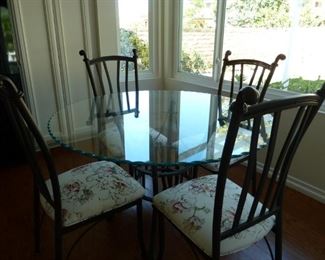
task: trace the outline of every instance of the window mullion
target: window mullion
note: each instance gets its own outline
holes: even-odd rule
[[[180,67],[182,47],[182,40],[183,20],[183,0],[179,0],[181,1],[175,1],[175,14],[174,12],[175,18],[175,24],[177,25],[175,29],[175,40],[176,38],[175,44],[175,48],[174,48],[176,52],[174,64],[175,64],[174,71],[174,73],[176,73],[180,72]]]
[[[221,67],[223,54],[223,47],[224,31],[225,23],[226,11],[227,1],[218,1],[217,5],[216,20],[215,39],[214,56],[213,77],[218,83],[219,79]]]
[[[157,5],[155,6],[156,3],[153,3],[153,0],[149,0],[148,3],[148,24],[149,22],[148,30],[149,56],[149,70],[152,70],[152,72],[156,72],[157,68],[156,59],[157,58],[153,55],[157,52],[154,50],[154,46],[156,46],[156,35],[154,35],[154,29],[157,29],[157,21],[155,20],[154,19],[155,14],[157,14]]]

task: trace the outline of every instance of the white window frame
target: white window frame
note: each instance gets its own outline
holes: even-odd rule
[[[160,15],[159,14],[160,10],[158,0],[148,0],[148,37],[149,43],[148,41],[149,51],[149,70],[141,71],[138,72],[140,80],[154,79],[159,78],[160,74],[159,51],[158,47],[159,45],[159,31],[160,23],[159,19]],[[118,5],[118,0],[116,0],[116,10],[117,16],[116,14],[117,26],[117,42],[118,50],[120,50],[120,40],[119,33],[120,29],[118,12],[119,14]]]
[[[171,78],[169,80],[171,87],[184,88],[188,87],[192,90],[199,90],[209,92],[215,91],[217,88],[217,82],[218,82],[220,73],[223,56],[223,43],[226,8],[226,1],[218,1],[217,10],[217,21],[215,37],[214,60],[212,77],[203,76],[179,71],[180,56],[182,44],[181,45],[182,35],[182,18],[183,0],[179,0],[172,3],[174,11],[173,14],[174,26],[173,30],[175,42],[174,43],[174,50],[172,62],[173,62],[172,71],[170,74]],[[289,97],[302,94],[298,92],[269,88],[264,99],[269,100]],[[325,104],[323,104],[319,112],[321,113],[325,113]],[[223,90],[227,92],[231,91],[229,86],[225,86]]]
[[[226,1],[217,1],[217,22],[215,30],[215,45],[213,57],[213,71],[211,77],[207,76],[197,75],[185,72],[179,70],[181,47],[182,49],[182,20],[183,0],[179,0],[174,2],[174,21],[175,26],[174,31],[176,41],[175,42],[175,55],[172,55],[175,57],[173,63],[175,64],[173,68],[173,77],[177,80],[190,83],[199,85],[202,87],[206,87],[208,91],[212,89],[216,89],[217,85],[218,78],[221,67],[222,55],[222,47],[224,30],[223,23],[224,25],[225,15]],[[218,31],[221,33],[216,33]]]

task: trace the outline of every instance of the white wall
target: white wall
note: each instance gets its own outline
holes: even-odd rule
[[[290,177],[288,180],[292,187],[296,188],[325,203],[325,138],[324,134],[325,128],[325,113],[319,112],[315,118],[303,139],[294,159],[289,173]]]

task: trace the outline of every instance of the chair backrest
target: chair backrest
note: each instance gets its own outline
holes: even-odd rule
[[[218,88],[218,95],[221,95],[225,82],[225,81],[229,81],[230,85],[230,97],[232,98],[235,92],[237,92],[241,89],[246,86],[250,86],[254,87],[260,91],[259,102],[263,101],[265,94],[273,76],[275,70],[278,64],[279,60],[283,60],[286,58],[284,54],[279,54],[271,65],[265,62],[253,59],[239,59],[229,60],[229,56],[231,55],[231,51],[227,49],[225,56],[223,60],[223,64],[220,76]]]
[[[220,164],[215,199],[213,231],[214,254],[218,255],[220,247],[219,241],[235,234],[273,215],[279,216],[281,209],[283,192],[290,166],[295,153],[305,133],[320,107],[325,97],[325,82],[321,89],[314,94],[310,94],[298,95],[294,97],[263,102],[249,106],[246,101],[249,100],[252,104],[252,99],[257,103],[259,99],[259,94],[257,90],[251,87],[243,88],[239,93],[236,100],[231,107],[232,114]],[[242,188],[232,224],[231,228],[221,233],[222,208],[226,181],[232,153],[236,140],[237,134],[242,122],[248,120],[252,121],[252,134],[250,140],[250,147],[247,168],[240,184]],[[261,174],[257,174],[257,155],[259,138],[262,119],[263,117],[271,129],[268,134],[269,140],[266,149],[266,155],[262,162],[263,164]],[[293,114],[291,125],[286,129],[281,125],[281,134],[286,138],[277,138],[279,130],[281,115],[286,116],[285,121],[290,123],[291,114],[288,118],[288,112]],[[253,202],[249,202],[248,197],[253,198]],[[243,214],[244,207],[246,213]]]
[[[83,58],[90,81],[94,97],[100,97],[106,94],[114,94],[110,96],[108,101],[118,100],[117,109],[113,109],[112,114],[119,113],[124,113],[135,112],[137,115],[139,98],[138,94],[139,88],[138,78],[137,55],[136,49],[133,49],[133,57],[116,55],[106,56],[90,59],[87,56],[85,50],[80,50],[79,53]],[[129,84],[131,81],[130,76],[133,71],[134,88],[136,93],[134,106],[131,109],[129,93]],[[124,95],[126,107],[123,104],[122,91]],[[107,104],[110,106],[114,106],[114,104]]]
[[[130,75],[133,70],[134,78],[135,90],[138,91],[138,75],[137,58],[137,54],[136,49],[133,49],[133,57],[116,55],[108,56],[104,56],[91,59],[88,58],[84,50],[80,50],[79,53],[83,58],[90,81],[92,88],[94,96],[100,96],[104,95],[108,93],[119,93],[123,91],[128,93],[129,89]],[[124,84],[122,84],[122,76],[124,76]],[[124,89],[122,88],[124,85]]]
[[[25,155],[32,169],[35,186],[47,201],[53,208],[57,209],[55,218],[60,222],[61,216],[60,214],[61,210],[61,205],[60,190],[57,173],[49,150],[46,143],[43,138],[41,133],[33,119],[31,114],[26,105],[23,99],[23,93],[19,91],[11,79],[0,74],[0,100],[9,118],[9,122],[14,130],[14,131],[24,150]],[[36,148],[35,143],[39,147],[45,163],[45,169],[40,165],[39,160],[41,157],[36,156]],[[45,181],[49,176],[52,187],[52,191],[49,190],[45,182]]]

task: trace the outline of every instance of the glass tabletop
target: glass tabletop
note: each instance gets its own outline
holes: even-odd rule
[[[231,101],[226,97],[204,93],[185,91],[167,91],[150,90],[146,91],[139,91],[137,96],[135,92],[108,95],[84,100],[67,105],[61,110],[54,113],[50,118],[48,124],[48,131],[55,142],[66,148],[97,159],[137,165],[160,165],[167,166],[185,164],[189,165],[200,164],[219,161],[221,156],[228,128],[229,108]],[[240,130],[232,157],[241,157],[248,153],[251,131],[244,127]],[[259,140],[261,146],[265,145],[266,139]]]

